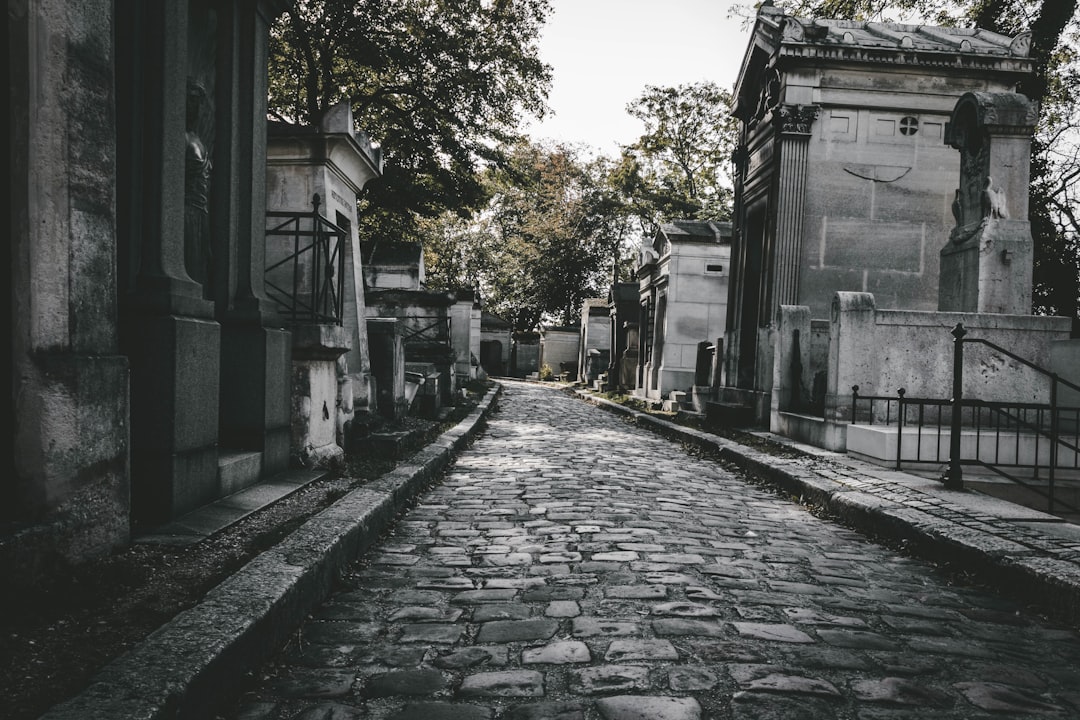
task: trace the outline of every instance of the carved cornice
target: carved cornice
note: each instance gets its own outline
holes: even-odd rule
[[[777,131],[784,135],[810,135],[813,124],[820,112],[820,106],[814,105],[800,105],[782,104],[776,108],[774,115]]]

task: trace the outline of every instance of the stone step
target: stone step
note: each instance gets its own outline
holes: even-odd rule
[[[710,400],[705,402],[705,415],[707,423],[719,427],[748,427],[753,425],[753,410],[750,406],[734,403]]]
[[[218,482],[221,495],[230,495],[254,484],[260,479],[262,466],[262,453],[258,451],[224,451],[219,452],[218,465]]]

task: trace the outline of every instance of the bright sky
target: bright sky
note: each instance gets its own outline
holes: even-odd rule
[[[549,139],[568,144],[584,143],[612,156],[618,153],[618,145],[633,143],[643,130],[641,123],[626,113],[625,106],[641,94],[646,85],[671,86],[709,80],[731,91],[749,39],[749,29],[744,30],[740,18],[727,18],[731,0],[551,0],[553,10],[540,42],[541,58],[553,67],[553,81],[548,103],[554,112],[541,123],[532,125],[527,132],[536,139]]]

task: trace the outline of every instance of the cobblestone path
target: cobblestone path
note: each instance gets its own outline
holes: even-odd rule
[[[543,386],[509,383],[486,432],[396,526],[395,534],[367,553],[273,663],[265,667],[229,718],[328,720],[606,719],[610,720],[983,718],[1080,717],[1080,640],[1075,632],[1048,624],[999,598],[948,583],[931,565],[898,555],[745,482],[720,466],[597,408]]]

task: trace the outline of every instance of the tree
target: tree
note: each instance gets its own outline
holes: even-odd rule
[[[730,163],[737,135],[737,123],[730,114],[731,95],[712,82],[699,82],[671,87],[647,86],[641,95],[627,106],[627,112],[645,123],[645,132],[634,144],[624,147],[621,159],[612,173],[612,184],[622,195],[638,218],[645,237],[654,234],[661,223],[670,219],[691,217],[703,220],[730,218],[732,197]]]
[[[298,0],[273,27],[271,36],[269,100],[270,112],[281,120],[314,124],[330,106],[346,98],[351,101],[358,124],[381,144],[384,160],[384,177],[370,183],[361,204],[359,221],[365,236],[392,239],[414,239],[417,218],[434,217],[447,210],[466,215],[487,200],[479,175],[483,163],[501,161],[500,148],[515,140],[522,115],[543,116],[552,71],[538,57],[537,39],[551,8],[546,0],[362,0],[346,3],[329,0]]]
[[[922,0],[792,0],[776,3],[790,13],[803,16],[882,21],[895,20],[932,22],[941,25],[978,27],[1008,35],[1030,30],[1034,74],[1022,82],[1017,90],[1040,105],[1040,122],[1033,140],[1029,212],[1034,243],[1033,312],[1073,317],[1075,330],[1080,330],[1080,210],[1077,205],[1077,184],[1080,179],[1080,116],[1075,109],[1080,96],[1080,58],[1078,52],[1077,0],[971,0],[967,2]],[[733,13],[749,17],[747,5],[736,6]]]
[[[513,324],[515,330],[534,330],[543,323],[575,324],[584,300],[605,291],[615,268],[625,264],[624,240],[629,230],[620,203],[607,182],[611,162],[603,157],[583,160],[575,149],[560,145],[552,147],[520,142],[508,150],[508,163],[488,169],[484,181],[492,202],[471,220],[448,215],[425,226],[425,264],[429,271],[430,284],[436,287],[479,286],[486,306]]]

